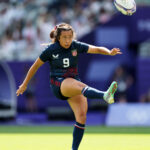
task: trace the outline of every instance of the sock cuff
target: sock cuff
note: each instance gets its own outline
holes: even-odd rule
[[[85,128],[85,124],[81,124],[77,122],[73,125],[76,127],[84,130]]]
[[[84,92],[88,89],[88,86],[87,86],[83,88],[81,92],[84,96]]]

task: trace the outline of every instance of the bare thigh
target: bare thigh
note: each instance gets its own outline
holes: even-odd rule
[[[82,123],[80,124],[85,124],[86,120],[86,116],[88,108],[87,98],[82,95],[78,95],[73,97],[72,97],[68,99],[68,102],[70,106],[73,111],[77,122]]]
[[[72,97],[78,95],[80,95],[82,91],[83,88],[87,86],[87,85],[75,79],[71,78],[68,78],[64,80],[63,81],[61,84],[61,85],[60,89],[63,96],[68,97]]]

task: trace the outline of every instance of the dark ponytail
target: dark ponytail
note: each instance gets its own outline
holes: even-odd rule
[[[55,31],[53,29],[50,33],[50,39],[53,39],[55,36]]]

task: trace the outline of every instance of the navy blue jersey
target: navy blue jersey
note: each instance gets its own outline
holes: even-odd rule
[[[77,77],[78,75],[78,57],[80,53],[86,53],[88,50],[89,46],[86,44],[81,42],[75,41],[73,41],[70,47],[71,48],[66,49],[60,46],[59,42],[55,42],[55,43],[50,45],[44,50],[40,56],[40,59],[44,62],[48,61],[50,65],[51,73],[51,77]]]

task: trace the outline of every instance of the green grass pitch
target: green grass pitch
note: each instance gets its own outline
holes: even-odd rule
[[[55,126],[57,127],[45,126],[0,126],[0,150],[71,150],[72,137],[72,133],[73,127],[67,126],[69,127],[61,127]],[[89,126],[91,127],[86,127],[86,129],[84,137],[80,146],[79,150],[133,150],[150,150],[150,128],[148,127],[109,127],[95,126],[93,127]]]

